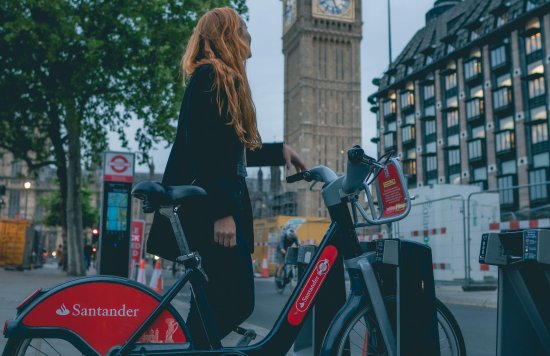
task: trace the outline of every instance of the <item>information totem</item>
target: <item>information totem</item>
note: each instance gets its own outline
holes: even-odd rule
[[[131,220],[131,193],[134,170],[134,153],[105,152],[103,163],[103,179],[99,247],[99,274],[127,277],[129,273]]]

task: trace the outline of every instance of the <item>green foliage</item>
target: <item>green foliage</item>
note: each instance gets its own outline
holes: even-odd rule
[[[46,214],[41,223],[47,226],[62,226],[62,217],[61,213],[62,211],[61,198],[58,191],[53,192],[43,196],[39,199],[39,203],[45,207]],[[92,206],[92,192],[86,187],[81,189],[83,220],[83,228],[91,228],[99,226],[99,211]]]
[[[125,146],[131,138],[138,143],[141,163],[147,161],[152,144],[164,141],[171,142],[174,135],[174,125],[183,88],[179,61],[186,43],[200,15],[214,7],[231,5],[243,14],[247,11],[245,0],[159,0],[137,1],[47,0],[1,0],[0,5],[0,61],[3,67],[0,76],[0,147],[5,147],[30,164],[42,165],[50,164],[55,153],[49,142],[52,135],[58,135],[66,143],[65,128],[68,115],[77,115],[81,128],[81,140],[85,164],[98,163],[102,152],[108,147],[107,131],[117,132]],[[131,123],[139,125],[134,138],[126,137],[125,131]]]

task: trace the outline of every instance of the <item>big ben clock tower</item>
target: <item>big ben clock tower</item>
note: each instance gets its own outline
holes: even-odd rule
[[[309,167],[317,165],[326,165],[340,174],[345,173],[347,148],[361,143],[360,66],[360,42],[362,37],[361,0],[283,0],[283,53],[285,58],[284,121],[285,141],[298,151]],[[299,216],[327,216],[327,211],[323,204],[319,193],[307,192],[309,185],[289,185],[288,189],[296,189],[298,193],[297,210]]]

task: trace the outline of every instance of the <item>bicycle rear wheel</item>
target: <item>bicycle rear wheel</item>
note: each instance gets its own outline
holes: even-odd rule
[[[343,329],[341,336],[337,339],[341,340],[336,350],[336,355],[356,356],[357,355],[363,356],[370,355],[382,356],[388,354],[373,311],[372,305],[368,305],[357,313]],[[440,301],[436,299],[436,306],[441,356],[462,356],[466,354],[465,345],[463,337],[457,322],[454,317],[445,305]],[[385,300],[386,305],[396,304],[396,296],[387,296]]]

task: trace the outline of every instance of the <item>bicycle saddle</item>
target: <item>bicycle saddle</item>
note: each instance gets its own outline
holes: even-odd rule
[[[181,205],[185,199],[190,197],[205,196],[207,195],[206,191],[200,187],[191,185],[175,186],[165,186],[158,182],[148,181],[142,181],[134,186],[131,193],[133,197],[144,201],[143,206],[143,211],[146,213],[154,212],[161,205]]]

